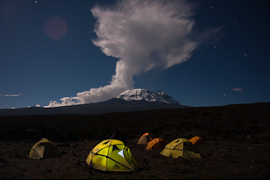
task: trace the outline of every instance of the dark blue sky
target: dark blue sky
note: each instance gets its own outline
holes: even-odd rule
[[[0,0],[0,108],[16,108],[39,105],[46,106],[53,100],[59,101],[61,97],[74,97],[79,92],[87,91],[91,88],[96,88],[104,86],[110,82],[115,71],[117,59],[106,55],[91,41],[98,37],[94,31],[96,20],[90,10],[97,4],[104,6],[116,3],[112,1],[62,0]],[[154,91],[163,90],[184,105],[195,106],[210,106],[245,103],[270,102],[270,90],[269,31],[269,2],[260,0],[194,0],[189,2],[197,5],[193,18],[195,22],[194,28],[198,34],[210,28],[219,29],[214,38],[210,38],[195,49],[188,61],[163,70],[159,69],[154,69],[133,77],[135,83],[133,88],[142,88]],[[52,37],[44,32],[45,26],[49,19],[56,16],[65,22],[60,28],[60,32]],[[63,29],[66,24],[67,30]]]

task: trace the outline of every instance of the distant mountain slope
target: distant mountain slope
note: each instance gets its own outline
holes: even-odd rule
[[[103,102],[86,104],[70,106],[59,107],[51,108],[33,107],[29,108],[7,109],[0,109],[0,116],[8,116],[29,115],[36,115],[69,114],[100,114],[116,112],[122,112],[141,111],[157,109],[165,109],[178,108],[189,107],[187,106],[181,105],[175,100],[164,92],[152,92],[148,90],[141,90],[137,89],[134,91],[126,91],[122,93],[118,96],[109,100]]]

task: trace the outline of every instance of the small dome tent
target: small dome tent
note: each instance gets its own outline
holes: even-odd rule
[[[136,162],[132,155],[130,150],[122,141],[114,139],[108,139],[101,142],[94,147],[89,154],[86,160],[87,164],[92,168],[104,171],[130,172],[135,171],[136,171],[137,167]]]
[[[166,146],[162,151],[160,154],[163,155],[167,157],[178,158],[180,157],[185,158],[201,158],[201,156],[198,151],[195,145],[191,143],[188,139],[184,138],[179,138],[174,140],[168,144]]]
[[[139,145],[147,145],[149,141],[150,142],[152,139],[149,133],[144,133],[140,138],[138,142],[136,143]]]
[[[37,159],[50,158],[57,157],[61,154],[60,153],[57,148],[55,144],[47,139],[45,138],[43,138],[33,146],[29,153],[29,158],[32,159]]]
[[[156,138],[154,139],[148,143],[147,148],[146,146],[146,150],[147,150],[162,149],[166,146],[167,142],[161,138]]]
[[[197,136],[194,137],[188,140],[191,142],[191,143],[197,145],[197,144],[201,144],[205,143],[203,139],[201,137]]]

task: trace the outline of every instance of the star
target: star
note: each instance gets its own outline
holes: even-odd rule
[[[37,1],[34,1],[35,4],[37,4]]]

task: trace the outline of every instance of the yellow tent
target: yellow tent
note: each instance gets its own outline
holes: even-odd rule
[[[109,171],[126,172],[135,171],[137,168],[136,162],[132,155],[130,150],[122,141],[114,139],[108,139],[101,142],[92,149],[88,156],[86,160],[87,164],[92,168],[104,171]]]
[[[197,149],[188,139],[184,138],[179,138],[174,140],[168,144],[166,146],[160,154],[165,156],[168,157],[176,158],[180,157],[185,158],[201,158],[201,156],[198,151]]]
[[[33,146],[29,153],[29,158],[32,159],[39,159],[48,158],[57,157],[61,154],[60,153],[57,149],[56,145],[52,142],[45,138],[43,138]]]

